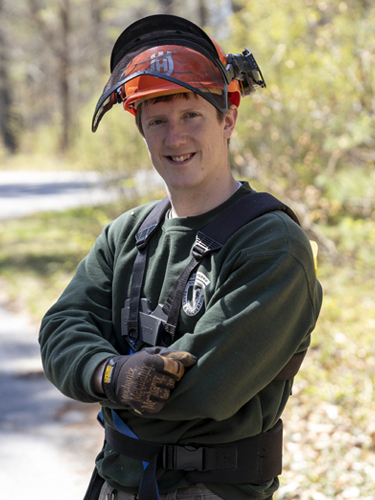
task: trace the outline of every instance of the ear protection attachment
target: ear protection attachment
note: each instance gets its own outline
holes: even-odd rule
[[[241,94],[244,97],[254,93],[257,87],[265,88],[266,84],[260,69],[252,53],[246,48],[241,54],[235,54],[237,55],[229,54],[227,56],[227,62],[226,71],[228,74],[228,81],[238,80],[240,84]]]

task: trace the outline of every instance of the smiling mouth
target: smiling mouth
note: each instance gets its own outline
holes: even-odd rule
[[[168,158],[175,163],[182,163],[188,160],[195,155],[193,154],[195,153],[191,153],[187,154],[178,156],[169,156]]]

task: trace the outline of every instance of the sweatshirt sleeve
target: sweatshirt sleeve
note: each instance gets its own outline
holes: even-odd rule
[[[103,232],[88,255],[79,265],[74,277],[58,301],[46,314],[42,321],[39,337],[43,365],[47,378],[63,393],[69,397],[85,402],[95,402],[99,401],[91,386],[92,376],[98,364],[110,356],[117,354],[115,343],[115,338],[112,333],[112,283],[114,251],[114,246],[111,236],[110,225]]]
[[[313,258],[309,242],[304,232],[295,224],[286,220],[284,216],[272,214],[262,218],[261,222],[253,223],[250,240],[242,234],[242,243],[231,243],[233,249],[227,255],[219,277],[216,290],[206,306],[206,312],[197,323],[194,332],[186,334],[170,347],[188,351],[198,357],[198,363],[190,369],[174,392],[169,402],[162,411],[160,418],[179,419],[209,418],[217,420],[225,420],[235,414],[251,400],[259,395],[268,384],[285,384],[284,382],[272,381],[294,354],[306,350],[310,342],[310,334],[315,326],[322,300],[321,288],[315,276]]]

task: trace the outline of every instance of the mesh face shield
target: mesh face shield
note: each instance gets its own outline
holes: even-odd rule
[[[123,102],[125,109],[135,114],[137,105],[145,99],[158,95],[164,95],[189,91],[194,92],[207,100],[221,112],[226,113],[228,106],[228,87],[222,63],[218,60],[216,64],[208,57],[190,47],[177,45],[161,45],[148,48],[143,47],[123,57],[117,65],[105,87],[102,95],[97,105],[93,120],[93,131],[95,131],[103,115],[117,102]]]
[[[99,123],[105,113],[111,109],[114,104],[123,102],[124,108],[134,114],[139,103],[148,98],[190,91],[204,98],[223,114],[227,113],[229,104],[228,95],[239,95],[232,102],[239,105],[240,95],[247,95],[254,91],[256,86],[265,86],[264,80],[252,54],[247,49],[241,54],[226,56],[222,49],[197,26],[183,18],[167,15],[155,15],[140,20],[129,27],[120,35],[113,49],[111,60],[111,75],[96,106],[92,124],[92,132],[96,131]]]

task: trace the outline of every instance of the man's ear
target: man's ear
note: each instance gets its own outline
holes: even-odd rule
[[[224,119],[224,128],[223,130],[224,138],[229,139],[231,136],[234,130],[238,116],[238,108],[234,105],[230,105],[229,109]]]

